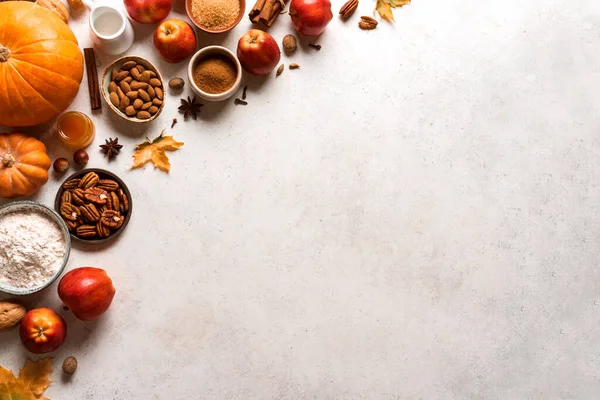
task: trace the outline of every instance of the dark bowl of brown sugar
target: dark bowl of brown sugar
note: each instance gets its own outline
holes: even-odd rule
[[[192,56],[188,68],[188,79],[193,90],[199,97],[207,101],[222,101],[232,97],[239,88],[242,76],[242,67],[237,57],[227,48],[220,46],[209,46],[200,50]]]
[[[245,0],[185,0],[186,11],[191,21],[200,29],[206,32],[215,34],[222,33],[229,31],[239,24],[244,15],[246,4]]]

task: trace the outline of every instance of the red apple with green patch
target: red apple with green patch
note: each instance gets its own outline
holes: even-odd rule
[[[58,286],[58,295],[63,302],[77,318],[86,321],[95,320],[107,311],[111,304],[116,291],[111,279],[103,269],[91,267],[81,267],[73,270],[64,275]]]
[[[170,63],[178,63],[184,60],[195,52],[196,48],[196,36],[194,30],[186,21],[176,18],[172,18],[164,21],[160,24],[154,34],[154,45],[163,59]]]
[[[140,23],[147,24],[156,23],[166,18],[170,13],[172,6],[172,0],[124,0],[124,4],[127,11],[131,18]]]
[[[267,75],[276,67],[279,62],[281,53],[278,44],[272,36],[261,30],[253,29],[240,38],[237,49],[237,56],[243,68],[248,72],[255,75]]]

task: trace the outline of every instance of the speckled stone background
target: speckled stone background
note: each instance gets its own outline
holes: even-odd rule
[[[479,1],[417,0],[396,13],[396,25],[382,24],[372,33],[357,29],[358,15],[370,15],[375,1],[361,0],[358,14],[345,24],[336,17],[320,40],[321,52],[305,47],[283,62],[298,62],[302,67],[276,78],[249,79],[248,107],[227,103],[205,106],[199,121],[181,121],[170,132],[186,146],[170,156],[173,166],[170,175],[152,169],[129,171],[134,144],[169,127],[181,96],[169,95],[162,117],[145,128],[124,123],[107,108],[92,117],[98,128],[89,166],[109,168],[123,178],[134,194],[135,211],[124,236],[110,247],[74,249],[68,268],[90,265],[106,268],[119,290],[109,313],[95,323],[82,323],[63,310],[69,325],[68,342],[55,354],[57,367],[66,355],[77,356],[81,367],[70,382],[56,374],[47,395],[53,399],[295,399],[593,399],[600,392],[600,220],[600,55],[600,2],[589,0]],[[128,53],[150,57],[166,78],[185,75],[186,64],[171,66],[159,60],[150,42],[154,26],[136,27],[136,43]],[[15,331],[0,334],[0,364],[18,370],[26,356]],[[232,48],[250,25],[246,18],[230,35],[199,37],[201,45],[222,44]],[[126,146],[117,161],[108,163],[97,150],[97,144],[117,135]],[[48,305],[61,310],[54,287],[27,300],[29,305]],[[35,198],[50,205],[61,179],[54,176]],[[89,45],[85,15],[71,21],[83,48]],[[47,129],[42,134],[53,157],[68,154]],[[278,41],[292,29],[285,14],[272,31]],[[86,82],[72,108],[90,112]],[[101,70],[114,58],[98,55]],[[182,1],[176,0],[173,15],[182,15]]]

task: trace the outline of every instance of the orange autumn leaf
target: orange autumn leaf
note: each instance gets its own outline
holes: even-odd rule
[[[184,145],[184,143],[175,141],[172,136],[163,136],[164,130],[160,135],[152,141],[148,140],[145,142],[138,145],[133,155],[134,162],[131,169],[139,168],[149,162],[152,162],[155,167],[168,173],[170,169],[170,163],[165,151],[175,151]]]
[[[410,3],[412,0],[377,0],[376,7],[376,12],[378,12],[382,18],[387,20],[391,22],[395,22],[392,9],[401,7]]]
[[[376,10],[380,15],[383,19],[385,19],[389,21],[395,21],[393,14],[391,5],[387,2],[384,0],[377,0],[376,6]]]
[[[52,382],[49,377],[53,370],[52,367],[52,358],[46,358],[35,361],[27,360],[25,366],[20,370],[18,379],[24,383],[29,387],[36,397],[40,397]]]
[[[42,396],[44,392],[52,382],[49,377],[52,371],[52,363],[51,358],[46,358],[35,361],[27,360],[25,366],[20,370],[18,378],[14,376],[13,372],[0,366],[0,400],[51,400]]]

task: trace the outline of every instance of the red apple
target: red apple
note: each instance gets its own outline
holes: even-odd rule
[[[85,321],[94,320],[101,316],[110,306],[116,291],[111,280],[103,269],[91,267],[82,267],[73,270],[64,275],[59,284],[58,289],[58,293],[60,298],[63,302],[73,313],[77,318]]]
[[[172,0],[124,0],[125,7],[129,15],[136,21],[143,24],[149,24],[158,22],[166,18],[170,13],[172,5]]]
[[[194,30],[188,23],[183,20],[175,18],[171,18],[162,22],[158,27],[154,34],[154,45],[157,49],[162,57],[166,61],[172,63],[178,63],[194,53],[196,48],[196,36]]]
[[[331,9],[331,4],[329,0],[292,0],[289,9],[289,13],[296,29],[301,34],[307,36],[317,36],[321,34],[333,17]]]
[[[66,337],[66,324],[62,317],[49,308],[39,308],[28,311],[20,324],[19,333],[22,342],[28,351],[35,354],[42,354],[52,352],[59,348],[63,343]]]
[[[239,39],[237,50],[237,56],[243,68],[250,73],[256,75],[265,75],[270,73],[277,65],[280,59],[280,50],[278,44],[272,36],[262,30],[252,29]]]

